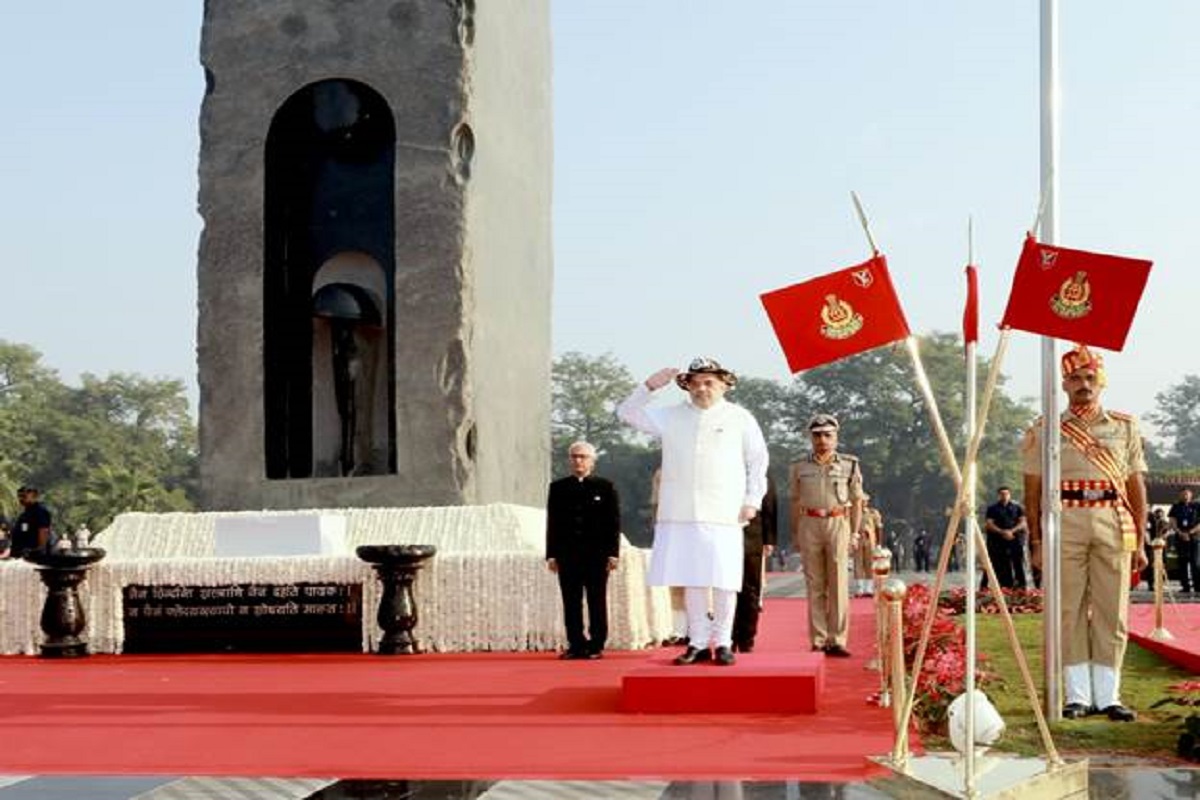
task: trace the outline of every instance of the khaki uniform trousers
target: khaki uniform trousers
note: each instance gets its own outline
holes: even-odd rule
[[[830,645],[847,646],[849,626],[849,566],[850,520],[848,516],[832,517],[804,517],[798,519],[798,535],[807,587],[809,625],[811,644],[818,649]]]
[[[1119,519],[1115,507],[1064,507],[1061,516],[1061,616],[1064,666],[1091,662],[1120,671],[1126,649],[1128,636],[1127,619],[1131,556],[1124,548]]]
[[[853,562],[854,577],[858,580],[873,580],[873,550],[877,543],[877,534],[873,524],[871,526],[862,528],[858,546],[854,549]]]

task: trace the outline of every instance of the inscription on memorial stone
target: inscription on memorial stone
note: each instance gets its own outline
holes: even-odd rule
[[[358,584],[315,583],[278,584],[243,583],[213,586],[179,585],[130,585],[123,588],[124,653],[204,652],[360,652],[362,640],[362,587]]]

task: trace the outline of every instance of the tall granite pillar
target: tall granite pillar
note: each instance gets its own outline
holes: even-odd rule
[[[198,358],[199,362],[201,479],[206,509],[541,503],[548,472],[551,256],[551,150],[549,0],[206,0],[201,48],[208,85],[201,112]]]

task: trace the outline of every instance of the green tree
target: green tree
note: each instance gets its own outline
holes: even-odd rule
[[[135,509],[162,511],[191,509],[198,471],[195,425],[190,415],[182,381],[144,378],[120,373],[102,378],[84,374],[78,387],[65,386],[54,371],[42,366],[40,353],[27,345],[0,341],[0,400],[0,487],[1,499],[11,512],[13,486],[23,483],[38,485],[55,514],[55,527],[62,532],[85,522],[98,532],[118,512]]]
[[[568,352],[558,357],[552,367],[551,439],[554,454],[563,453],[572,441],[586,440],[603,452],[615,444],[629,440],[629,431],[615,416],[615,406],[630,393],[636,384],[628,369],[610,354],[592,357],[576,352]]]
[[[945,529],[947,511],[955,498],[955,487],[942,458],[928,412],[928,404],[918,386],[909,354],[902,346],[881,348],[805,372],[794,383],[795,409],[825,411],[839,417],[841,448],[861,458],[866,488],[885,517],[885,528],[925,529],[936,537]],[[1000,483],[1019,486],[1020,468],[1018,447],[1022,433],[1034,415],[1033,410],[1005,396],[1002,378],[992,401],[978,466],[980,498],[986,500]],[[956,457],[961,461],[965,450],[965,371],[961,341],[955,334],[934,333],[920,339],[921,358]],[[990,363],[980,358],[977,365],[980,398]],[[802,425],[805,420],[797,418],[793,424]]]
[[[909,532],[921,528],[940,538],[955,495],[955,486],[944,464],[907,350],[899,346],[878,349],[808,371],[787,384],[743,375],[728,398],[748,408],[760,423],[771,451],[772,469],[783,509],[787,507],[787,465],[808,453],[807,420],[818,411],[833,413],[841,422],[841,449],[861,458],[866,487],[885,516],[885,527]],[[613,408],[634,386],[627,370],[610,354],[594,358],[571,352],[555,363],[554,380],[556,453],[562,453],[571,439],[587,438],[605,450],[596,470],[615,482],[622,497],[625,532],[636,543],[648,543],[651,534],[650,477],[659,459],[657,447],[647,447],[640,437],[614,419]],[[1020,487],[1019,442],[1035,411],[1004,394],[1002,376],[992,402],[978,468],[979,503],[988,502],[999,484]],[[957,459],[964,455],[965,372],[961,339],[955,334],[934,333],[919,340],[923,363]],[[987,376],[989,361],[979,358],[977,367],[980,396]]]
[[[1148,419],[1156,425],[1168,441],[1167,451],[1164,455],[1168,465],[1175,467],[1200,466],[1200,375],[1186,375],[1180,383],[1173,385],[1156,395],[1156,409],[1148,415]]]

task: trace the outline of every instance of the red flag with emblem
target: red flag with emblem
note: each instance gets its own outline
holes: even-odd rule
[[[884,256],[878,255],[866,262],[761,295],[761,300],[792,372],[808,369],[881,346],[909,336],[909,328],[890,278]]]
[[[1118,351],[1123,348],[1150,271],[1152,261],[1089,252],[1039,243],[1031,236],[1027,236],[1017,268],[1002,326]]]

